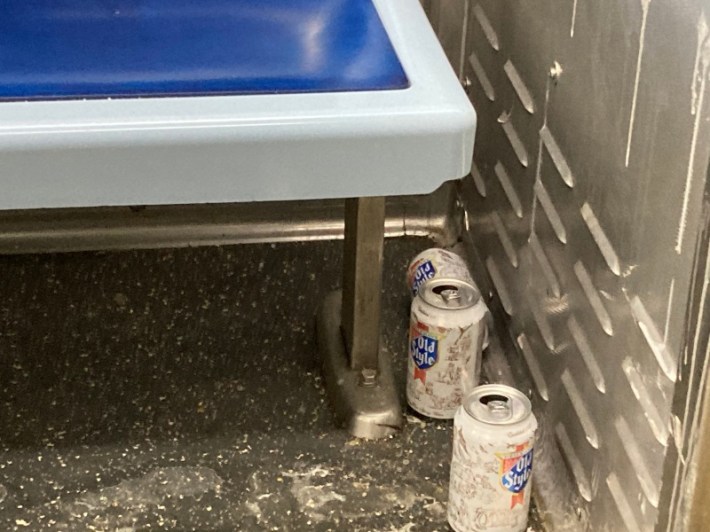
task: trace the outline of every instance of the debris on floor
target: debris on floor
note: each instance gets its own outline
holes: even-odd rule
[[[0,372],[4,385],[0,393],[0,530],[280,530],[445,531],[451,439],[451,422],[425,421],[409,412],[403,432],[383,441],[356,440],[334,426],[321,379],[313,328],[316,309],[325,294],[340,285],[342,242],[315,242],[165,250],[0,257]],[[409,295],[401,286],[408,259],[431,244],[427,239],[408,237],[386,241],[383,310],[383,347],[395,362],[403,403]]]

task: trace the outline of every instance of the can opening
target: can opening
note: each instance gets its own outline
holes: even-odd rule
[[[481,422],[493,425],[509,425],[524,421],[531,415],[531,405],[529,399],[518,390],[502,384],[487,384],[476,387],[463,402],[463,408],[469,416]]]
[[[443,298],[447,302],[460,299],[459,287],[452,285],[445,285],[441,285],[435,286],[432,290],[435,294]]]
[[[479,398],[479,402],[487,407],[489,414],[494,418],[498,420],[502,420],[510,418],[512,415],[512,410],[509,398],[505,396],[497,394],[487,394]]]
[[[508,402],[508,398],[506,396],[495,394],[488,394],[480,397],[479,401],[483,404],[487,406],[489,402],[496,401],[506,403]]]

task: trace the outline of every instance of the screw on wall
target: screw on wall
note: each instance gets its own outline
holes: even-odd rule
[[[556,61],[554,61],[554,62],[550,69],[549,74],[550,77],[553,81],[556,84],[560,77],[563,72],[563,69],[560,64]]]

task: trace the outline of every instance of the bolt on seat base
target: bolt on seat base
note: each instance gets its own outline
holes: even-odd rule
[[[322,359],[326,390],[338,421],[353,435],[360,438],[375,439],[387,437],[401,430],[403,423],[402,411],[395,385],[392,367],[388,356],[378,356],[378,370],[375,385],[367,386],[363,380],[362,371],[351,369],[341,329],[342,291],[334,291],[326,297],[317,315],[317,335],[319,351]]]

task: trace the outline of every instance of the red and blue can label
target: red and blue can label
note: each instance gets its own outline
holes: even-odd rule
[[[500,483],[503,488],[512,493],[510,508],[514,508],[518,504],[524,504],[525,500],[524,495],[524,491],[532,474],[533,462],[533,449],[528,442],[516,447],[515,451],[507,453],[495,453],[500,463]]]
[[[426,260],[417,266],[414,275],[411,288],[412,294],[414,297],[418,292],[419,288],[429,280],[436,276],[437,270],[436,268],[430,260]]]
[[[414,334],[410,344],[410,353],[414,366],[413,380],[420,380],[422,384],[426,385],[426,379],[427,371],[435,365],[439,359],[439,343],[438,338],[424,334],[416,336]]]

